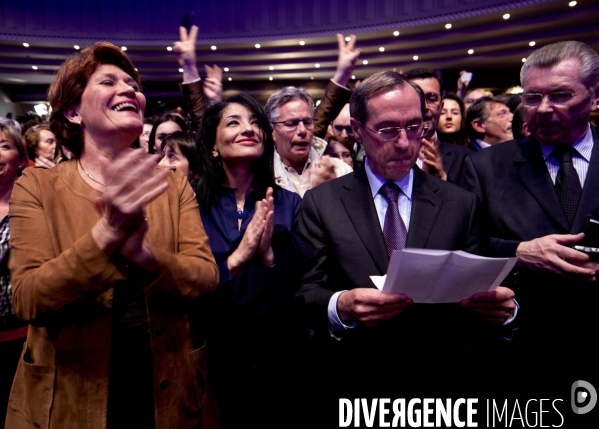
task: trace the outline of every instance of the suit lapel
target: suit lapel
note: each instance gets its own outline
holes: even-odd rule
[[[514,160],[515,165],[519,167],[517,175],[522,184],[543,209],[548,217],[552,218],[563,227],[563,233],[567,233],[570,228],[566,217],[559,200],[540,149],[539,143],[530,137],[522,140],[519,144]]]
[[[597,189],[597,185],[599,182],[599,134],[595,128],[591,125],[591,129],[593,137],[593,147],[589,166],[585,180],[585,184],[583,188],[577,212],[572,227],[572,233],[578,233],[581,229],[584,218],[587,214],[596,214],[599,208],[599,195]]]
[[[384,239],[378,218],[371,191],[364,167],[365,166],[361,166],[354,176],[354,179],[343,187],[348,191],[339,197],[356,231],[371,257],[379,269],[382,274],[385,274],[388,266],[388,259]]]
[[[410,225],[407,238],[406,247],[417,248],[424,248],[428,240],[431,231],[441,209],[442,203],[442,199],[436,194],[440,188],[435,184],[433,179],[417,167],[414,167],[414,177],[412,197],[412,207],[410,221]]]

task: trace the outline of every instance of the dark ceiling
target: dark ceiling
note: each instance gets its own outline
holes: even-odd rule
[[[357,34],[359,47],[364,51],[354,72],[355,79],[362,79],[379,70],[392,68],[408,70],[417,67],[436,69],[442,73],[448,90],[454,89],[459,69],[474,70],[473,86],[500,89],[518,84],[518,71],[524,58],[538,47],[560,40],[582,40],[599,51],[599,1],[582,0],[572,7],[567,0],[494,1],[490,0],[293,0],[230,0],[180,1],[150,0],[54,1],[0,0],[0,83],[10,95],[12,102],[40,101],[58,66],[75,51],[74,44],[82,48],[100,40],[106,40],[127,48],[127,53],[139,70],[146,94],[154,102],[176,98],[181,77],[175,55],[166,50],[178,36],[178,27],[184,14],[192,12],[194,21],[200,28],[197,52],[199,64],[216,64],[230,69],[224,76],[225,90],[244,89],[262,101],[276,88],[287,84],[306,85],[317,99],[324,88],[324,82],[334,74],[337,55],[336,33]]]

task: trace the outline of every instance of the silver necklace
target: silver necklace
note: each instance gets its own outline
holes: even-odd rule
[[[92,181],[97,183],[103,186],[106,186],[105,183],[103,183],[95,179],[85,170],[81,163],[79,159],[77,161],[79,165],[82,170]]]

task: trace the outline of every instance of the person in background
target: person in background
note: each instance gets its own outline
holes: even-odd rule
[[[10,263],[15,314],[29,325],[27,341],[20,359],[10,397],[5,426],[13,429],[44,427],[67,429],[90,427],[181,428],[218,427],[218,421],[211,417],[207,392],[203,339],[191,337],[187,307],[192,300],[215,290],[219,274],[199,216],[195,196],[186,178],[180,172],[157,168],[159,158],[130,148],[142,131],[145,103],[137,70],[119,47],[102,41],[81,51],[63,63],[47,93],[53,111],[50,120],[53,133],[76,157],[50,169],[28,168],[15,185],[10,203],[11,245]]]
[[[470,141],[468,147],[473,150],[478,151],[513,139],[512,126],[512,121],[513,115],[506,105],[494,98],[486,97],[482,97],[473,104],[468,110],[466,118],[466,128]]]
[[[524,137],[529,136],[530,132],[528,128],[526,107],[521,104],[514,112],[512,122],[512,131],[514,139],[518,139]]]
[[[442,100],[443,105],[437,128],[437,134],[440,140],[462,146],[468,146],[468,138],[465,125],[465,110],[463,102],[459,97],[454,94],[448,94]]]
[[[145,119],[144,122],[143,129],[142,133],[139,138],[139,146],[147,152],[149,152],[149,141],[151,132],[153,128],[154,122],[153,120],[149,119]]]
[[[192,132],[175,132],[166,136],[162,142],[161,147],[161,151],[164,155],[159,164],[160,166],[179,169],[187,178],[195,192],[199,169],[199,164],[197,155],[196,140],[196,133]]]
[[[158,119],[155,123],[150,134],[148,144],[148,153],[152,154],[156,153],[162,157],[161,148],[163,139],[169,134],[176,132],[187,132],[188,128],[186,123],[179,115],[165,114]]]
[[[12,305],[12,291],[8,263],[10,252],[9,240],[10,236],[9,215],[9,203],[14,185],[23,170],[28,164],[27,149],[19,132],[12,126],[0,123],[0,358],[2,365],[0,372],[0,425],[4,422],[7,408],[9,395],[23,345],[27,332],[26,324],[16,317]]]
[[[356,156],[355,152],[353,148],[353,144],[347,139],[333,135],[327,139],[328,143],[324,153],[326,155],[333,158],[337,158],[341,160],[347,164],[355,170],[358,165],[356,160]]]
[[[24,133],[23,138],[27,146],[29,159],[34,162],[34,165],[39,167],[50,168],[55,166],[61,159],[57,158],[56,142],[56,138],[54,134],[51,130],[49,124],[45,123],[36,127],[30,128]]]
[[[197,193],[202,220],[209,238],[210,246],[220,270],[220,282],[215,295],[210,296],[203,314],[209,318],[207,337],[210,371],[221,412],[223,427],[231,428],[250,427],[281,427],[281,419],[294,414],[285,410],[300,403],[290,399],[299,388],[300,379],[302,334],[293,317],[292,302],[301,277],[303,264],[309,250],[295,235],[301,198],[296,193],[285,190],[275,184],[273,168],[274,145],[267,116],[261,106],[250,96],[238,94],[208,108],[203,117],[198,137],[199,173]]]
[[[466,111],[467,112],[472,105],[479,99],[483,97],[493,97],[492,92],[484,89],[480,89],[472,89],[467,92],[463,99]]]

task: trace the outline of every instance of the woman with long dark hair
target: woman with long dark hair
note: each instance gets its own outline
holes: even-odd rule
[[[437,128],[437,132],[440,140],[456,144],[462,146],[468,146],[468,138],[465,125],[465,110],[463,101],[459,97],[454,94],[447,94],[443,99],[443,107]]]
[[[273,167],[274,144],[268,119],[261,106],[249,96],[240,93],[212,106],[204,114],[198,137],[199,172],[197,192],[201,215],[220,273],[220,282],[215,295],[210,298],[207,315],[210,319],[208,336],[210,369],[214,375],[214,386],[220,406],[224,427],[264,426],[268,419],[275,419],[280,407],[273,405],[293,382],[288,384],[293,360],[299,356],[296,350],[300,333],[292,315],[291,306],[308,250],[295,236],[301,197],[275,185]]]

